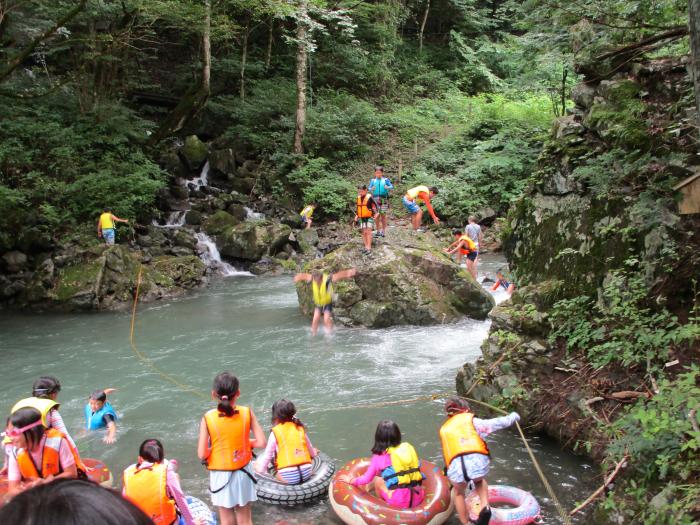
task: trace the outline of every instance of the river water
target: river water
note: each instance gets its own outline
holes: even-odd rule
[[[137,350],[184,386],[175,386],[141,361],[129,345],[130,313],[24,315],[3,313],[0,317],[0,353],[3,362],[0,407],[6,414],[15,401],[29,394],[33,380],[41,374],[55,375],[62,381],[61,412],[83,455],[103,459],[120,481],[122,469],[136,460],[138,446],[146,437],[163,440],[168,458],[178,458],[183,489],[208,502],[206,472],[195,456],[200,416],[214,404],[207,399],[215,373],[232,370],[241,380],[241,404],[250,405],[267,431],[271,404],[282,396],[294,401],[315,447],[333,457],[339,466],[352,458],[369,455],[377,422],[384,418],[394,419],[422,458],[441,463],[438,430],[443,420],[442,402],[426,400],[402,406],[371,408],[356,406],[453,391],[455,373],[464,362],[476,360],[490,323],[470,320],[436,327],[401,327],[379,330],[339,329],[333,337],[310,337],[309,320],[300,314],[290,276],[275,278],[234,277],[215,281],[208,287],[176,300],[139,306],[135,326]],[[489,437],[493,460],[489,481],[517,486],[533,492],[542,506],[547,523],[561,523],[515,431],[508,428]],[[533,437],[529,441],[564,507],[570,509],[590,493],[594,469],[585,461],[561,450],[547,438]],[[112,446],[101,443],[101,434],[86,435],[79,430],[84,426],[83,406],[91,390],[110,387],[119,389],[109,397],[120,416],[117,442]],[[257,503],[254,508],[254,521],[261,524],[340,524],[325,501],[305,508],[287,509]],[[482,269],[492,272],[503,262],[487,256]],[[448,524],[459,524],[455,516]]]

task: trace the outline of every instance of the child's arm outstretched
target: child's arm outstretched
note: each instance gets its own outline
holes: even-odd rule
[[[262,455],[260,455],[255,463],[254,468],[257,473],[262,474],[267,472],[269,466],[272,461],[275,454],[277,450],[277,444],[276,439],[273,432],[270,432],[266,447]]]
[[[176,461],[169,461],[166,473],[166,483],[168,491],[175,501],[178,510],[186,525],[198,525],[202,522],[194,519],[188,506],[187,501],[183,492],[179,481],[179,477],[176,472]]]
[[[115,421],[110,418],[107,422],[107,435],[103,438],[103,442],[107,444],[111,444],[115,442],[116,438],[116,433],[117,429]],[[112,417],[105,414],[105,418]]]
[[[520,420],[520,415],[516,412],[511,412],[509,415],[490,419],[484,419],[474,418],[473,423],[475,428],[482,438],[485,437],[491,433],[508,427]]]
[[[312,280],[312,278],[311,274],[305,273],[297,273],[294,277],[294,281],[295,283],[301,281],[303,281],[308,282]]]
[[[357,274],[357,270],[355,268],[351,268],[351,269],[335,272],[332,276],[332,281],[335,282],[339,280],[345,279],[353,277]]]

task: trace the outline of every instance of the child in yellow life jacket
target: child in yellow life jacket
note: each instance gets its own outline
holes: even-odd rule
[[[143,441],[139,449],[138,462],[124,470],[122,494],[146,513],[155,525],[200,525],[193,518],[180,485],[179,478],[176,472],[176,462],[165,459],[162,443],[154,438]]]
[[[375,492],[391,506],[402,509],[411,508],[421,504],[426,496],[422,486],[423,476],[420,470],[420,462],[414,449],[408,442],[402,442],[400,429],[396,423],[390,420],[381,420],[375,432],[375,438],[370,465],[362,476],[352,479],[343,475],[339,479],[355,486],[361,486],[373,481]]]
[[[452,496],[460,522],[465,525],[469,523],[465,501],[465,491],[470,480],[474,482],[480,501],[481,510],[476,525],[488,525],[491,515],[491,511],[488,505],[488,487],[485,477],[488,473],[490,466],[489,450],[483,439],[490,433],[512,425],[521,419],[515,411],[507,416],[485,420],[474,417],[466,400],[458,397],[451,397],[446,400],[445,408],[448,418],[439,431],[448,478],[452,484]]]
[[[207,412],[201,420],[198,444],[198,457],[205,462],[210,474],[210,490],[213,504],[219,508],[220,525],[252,525],[251,509],[250,503],[257,500],[254,475],[249,467],[252,457],[252,449],[265,447],[266,443],[263,431],[251,409],[247,407],[234,404],[240,395],[238,378],[228,372],[221,372],[213,380],[212,399],[218,400],[217,407]],[[250,438],[251,430],[254,437]]]
[[[327,335],[332,333],[333,327],[332,309],[333,291],[333,283],[339,280],[351,278],[355,276],[357,272],[355,268],[346,270],[336,272],[330,275],[317,270],[313,271],[311,274],[305,273],[299,273],[295,275],[294,280],[295,283],[302,281],[311,282],[314,305],[314,309],[311,328],[312,335],[316,335],[322,314]]]
[[[305,227],[305,229],[309,229],[311,227],[313,214],[317,205],[314,201],[310,204],[305,206],[300,213],[300,218],[301,216],[302,223]]]
[[[22,408],[11,414],[9,427],[5,434],[11,440],[15,452],[8,457],[8,476],[9,488],[8,493],[12,496],[24,490],[56,479],[69,478],[77,478],[79,474],[77,465],[79,461],[77,453],[65,436],[59,431],[55,429],[46,429],[43,424],[41,412],[34,408]]]
[[[273,458],[278,479],[289,484],[301,484],[308,480],[312,473],[312,458],[316,456],[317,452],[311,444],[303,424],[295,417],[296,409],[292,401],[281,399],[272,405],[272,418],[273,427],[269,437],[265,451],[257,460],[255,470],[259,473],[266,473]]]

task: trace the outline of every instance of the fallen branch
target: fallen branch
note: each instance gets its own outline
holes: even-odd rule
[[[628,456],[626,454],[617,464],[614,470],[605,480],[602,486],[597,489],[594,493],[581,504],[570,512],[569,515],[572,516],[579,512],[589,504],[602,493],[605,489],[614,479],[621,469],[625,467],[627,463]]]
[[[700,433],[700,428],[697,421],[696,416],[697,410],[695,409],[691,409],[688,414],[688,418],[694,431],[697,433]]]
[[[634,391],[618,391],[620,392],[615,392],[610,395],[611,398],[618,400],[628,399],[635,398],[645,398],[650,399],[651,395],[647,393]]]
[[[688,30],[686,26],[680,26],[671,30],[645,38],[636,43],[614,50],[599,56],[594,59],[597,62],[623,54],[629,53],[654,43],[668,39],[676,39],[684,36],[688,34]]]

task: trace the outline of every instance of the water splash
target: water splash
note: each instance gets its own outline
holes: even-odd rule
[[[195,190],[198,190],[205,186],[208,186],[208,176],[210,168],[209,160],[207,161],[203,167],[201,172],[199,176],[189,181],[191,183],[195,186]]]
[[[262,213],[256,212],[250,208],[248,207],[244,207],[244,208],[246,212],[246,220],[250,220],[254,221],[259,220],[264,220],[266,216]]]

